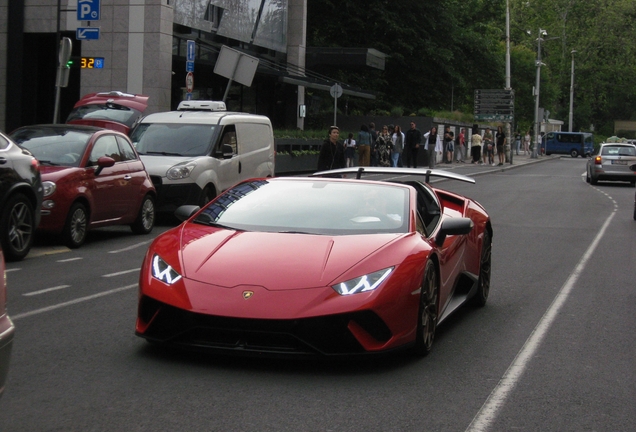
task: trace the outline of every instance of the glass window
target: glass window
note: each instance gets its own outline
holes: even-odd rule
[[[113,158],[117,162],[121,161],[122,159],[116,139],[114,135],[107,135],[99,138],[95,143],[91,152],[89,160],[92,164],[96,165],[99,158],[105,156]]]
[[[306,179],[302,180],[282,180],[274,181],[262,180],[243,183],[231,189],[210,205],[198,216],[194,222],[211,225],[218,225],[232,229],[252,231],[302,233],[330,235],[346,235],[380,233],[405,233],[409,230],[408,221],[409,189],[399,185],[392,186],[338,181]]]
[[[131,160],[137,160],[137,156],[134,150],[129,142],[125,139],[117,135],[117,140],[119,144],[121,155],[122,153],[122,160],[126,161]]]
[[[159,123],[141,123],[132,132],[131,139],[138,153],[143,154],[154,154],[178,156],[202,156],[210,153],[210,147],[214,137],[215,129],[215,125]]]

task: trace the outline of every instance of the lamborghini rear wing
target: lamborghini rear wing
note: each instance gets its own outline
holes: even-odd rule
[[[311,175],[311,177],[320,177],[339,176],[345,174],[356,174],[356,178],[360,180],[363,174],[405,175],[412,176],[425,176],[425,183],[429,183],[430,177],[438,177],[462,181],[475,184],[475,179],[459,174],[453,173],[448,171],[425,168],[401,168],[379,167],[350,167],[344,168],[317,172]]]

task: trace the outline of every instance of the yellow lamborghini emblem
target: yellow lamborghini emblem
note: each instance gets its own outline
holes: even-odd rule
[[[252,291],[243,291],[243,297],[245,300],[249,299],[253,296],[254,292]]]

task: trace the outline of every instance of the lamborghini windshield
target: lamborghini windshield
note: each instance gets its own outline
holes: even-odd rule
[[[232,188],[203,210],[193,222],[235,230],[332,235],[341,235],[383,233],[407,233],[408,226],[409,188],[397,185],[393,186],[352,181],[343,181],[323,179],[279,179],[271,180],[248,181]]]

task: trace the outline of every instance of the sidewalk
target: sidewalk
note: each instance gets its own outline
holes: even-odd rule
[[[536,158],[532,158],[531,155],[520,153],[519,155],[513,154],[512,163],[508,162],[505,163],[501,166],[495,165],[495,166],[484,164],[472,164],[470,159],[468,159],[463,163],[455,161],[451,164],[439,163],[435,166],[436,169],[451,170],[465,175],[472,176],[500,171],[508,170],[534,163],[542,162],[555,159],[561,157],[561,155],[549,155],[551,156],[540,155]],[[495,156],[495,161],[498,162],[498,160]]]

